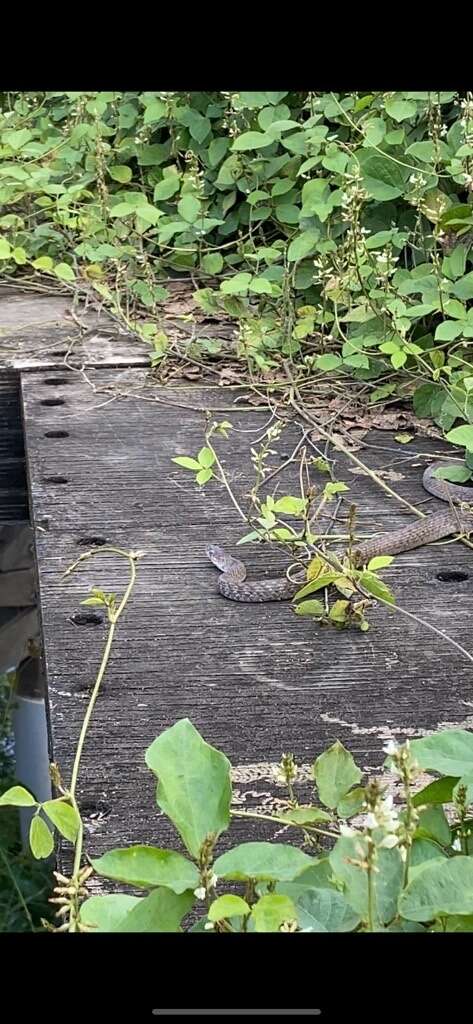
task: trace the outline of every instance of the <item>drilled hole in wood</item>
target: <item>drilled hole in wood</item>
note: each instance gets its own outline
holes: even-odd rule
[[[63,476],[58,475],[49,476],[44,478],[44,482],[47,483],[60,484],[64,484],[68,483],[68,479]]]
[[[46,406],[60,406],[65,404],[65,400],[61,398],[53,398],[51,399],[45,399],[41,401],[41,405]]]
[[[69,437],[69,433],[67,431],[63,431],[59,430],[55,431],[49,431],[45,432],[44,436],[48,438],[65,438]]]
[[[70,378],[62,377],[51,377],[53,378],[48,378],[43,381],[43,384],[48,385],[68,385],[74,383]]]
[[[108,815],[111,810],[111,806],[102,801],[87,801],[80,804],[81,816],[88,818],[102,818]],[[90,683],[88,685],[90,689]]]
[[[107,544],[107,540],[105,538],[97,536],[90,536],[88,537],[82,537],[77,540],[77,545],[81,546],[90,547],[98,547]]]
[[[70,621],[79,626],[88,625],[97,625],[102,624],[104,618],[100,614],[92,612],[80,613],[76,613],[70,617]]]
[[[466,580],[469,578],[469,574],[467,572],[458,570],[444,570],[437,574],[436,579],[442,582],[461,582]]]
[[[56,357],[64,357],[66,353],[65,350],[58,350],[50,353],[51,356]]]

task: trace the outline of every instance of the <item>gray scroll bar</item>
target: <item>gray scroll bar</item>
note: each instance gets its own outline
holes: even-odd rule
[[[223,1009],[153,1009],[152,1013],[157,1016],[162,1015],[171,1015],[175,1016],[186,1015],[237,1015],[241,1016],[248,1015],[303,1015],[308,1016],[321,1014],[321,1009],[287,1009],[283,1008],[273,1009],[241,1009],[237,1008]]]

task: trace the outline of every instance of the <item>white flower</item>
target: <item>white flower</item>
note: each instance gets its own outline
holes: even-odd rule
[[[398,753],[399,749],[398,745],[395,741],[391,739],[384,745],[383,750],[388,756],[393,756]]]
[[[202,886],[193,891],[196,898],[200,900],[204,900],[206,896],[206,891],[205,887]]]
[[[452,849],[457,851],[461,851],[462,848],[460,838],[457,836],[453,842],[452,845]]]
[[[390,849],[395,847],[398,843],[398,836],[393,833],[388,833],[383,839],[379,845],[380,847]]]
[[[214,922],[208,921],[204,926],[204,930],[213,930],[214,928]]]

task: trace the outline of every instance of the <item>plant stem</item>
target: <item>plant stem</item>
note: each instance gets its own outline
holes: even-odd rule
[[[75,844],[73,879],[77,878],[81,862],[83,842],[83,826],[76,798],[76,791],[82,753],[95,704],[99,694],[101,684],[108,665],[117,623],[131,595],[136,579],[136,573],[135,560],[137,555],[112,546],[106,546],[92,549],[79,557],[65,572],[64,576],[70,575],[75,569],[79,563],[97,554],[117,554],[127,559],[130,567],[130,579],[120,603],[116,609],[108,609],[109,629],[107,638],[100,665],[83,721],[73,763],[70,788],[67,795],[78,814],[80,822],[77,838]]]
[[[230,812],[233,817],[240,817],[249,818],[257,820],[265,820],[282,824],[288,827],[301,827],[277,815],[270,815],[262,813],[245,811],[234,811],[232,808]],[[312,831],[330,838],[339,839],[339,834],[335,832],[331,832],[313,825],[304,824],[304,829]]]

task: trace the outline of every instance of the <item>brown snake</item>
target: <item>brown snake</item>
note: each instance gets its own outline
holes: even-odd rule
[[[473,532],[473,512],[450,507],[444,511],[427,516],[421,520],[398,529],[375,537],[362,543],[354,550],[355,564],[366,565],[374,556],[400,553],[441,539],[451,534]],[[268,602],[292,599],[299,589],[304,585],[305,575],[294,581],[286,577],[246,582],[246,568],[243,562],[227,554],[221,547],[210,545],[206,550],[208,557],[221,571],[219,582],[219,592],[226,598],[241,602]],[[423,475],[423,486],[428,492],[444,501],[456,504],[473,502],[473,488],[449,483],[433,476],[434,471],[446,463],[436,462],[427,468]]]

